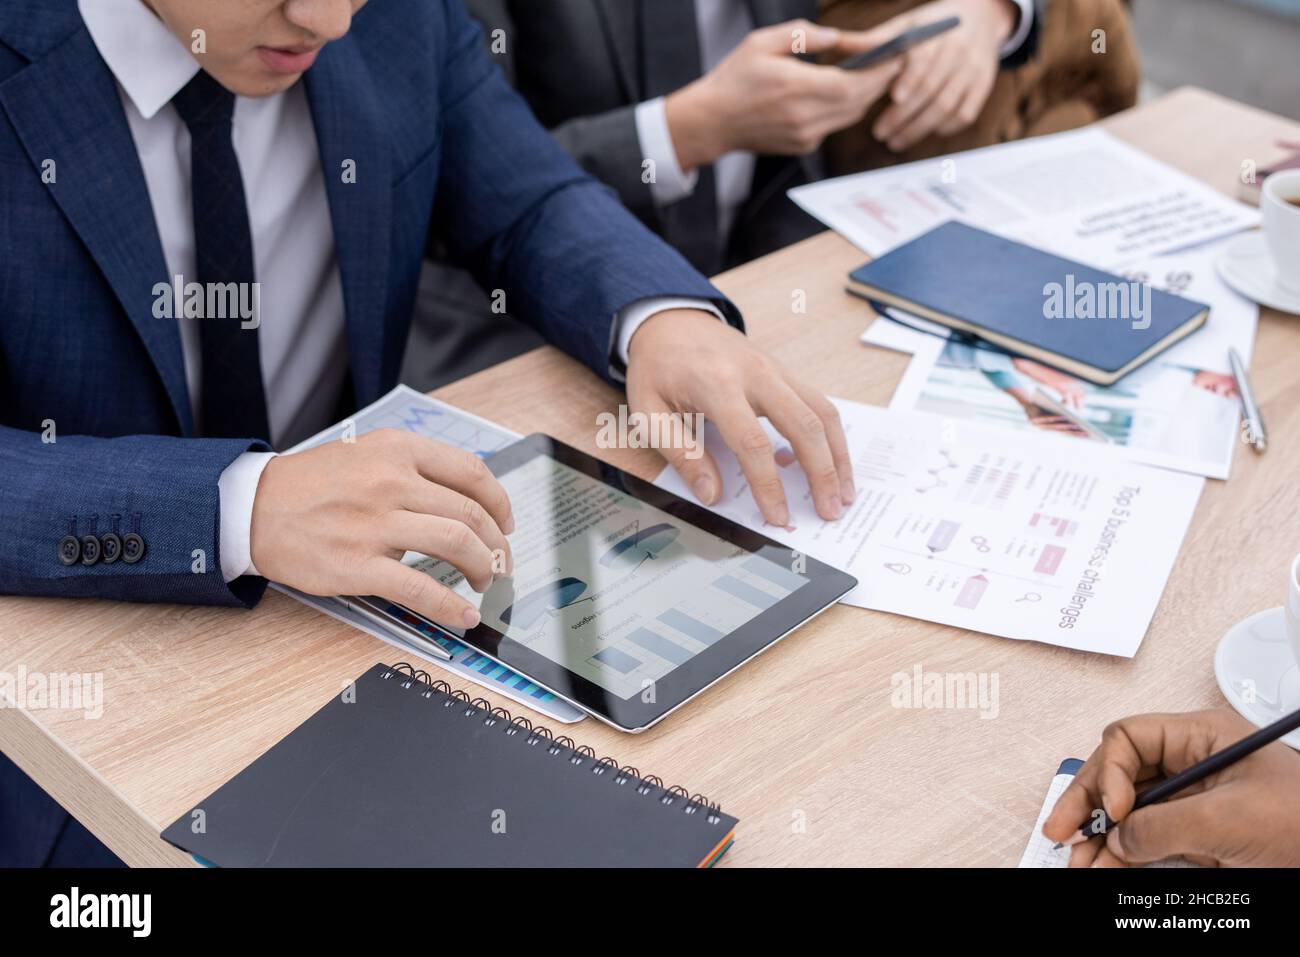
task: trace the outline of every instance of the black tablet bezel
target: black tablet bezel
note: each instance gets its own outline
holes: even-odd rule
[[[624,730],[638,731],[646,728],[842,597],[857,584],[856,578],[796,551],[544,434],[534,433],[492,455],[485,462],[498,478],[539,456],[549,457],[698,528],[790,569],[799,557],[808,583],[681,665],[656,683],[654,701],[646,702],[640,694],[625,700],[483,623],[458,637],[461,641],[538,683],[562,698]]]

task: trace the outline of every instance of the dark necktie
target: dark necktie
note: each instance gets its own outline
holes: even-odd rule
[[[193,280],[203,285],[205,306],[221,301],[228,303],[224,316],[204,314],[199,323],[201,349],[201,432],[208,437],[270,437],[260,360],[258,327],[244,328],[238,304],[253,305],[255,273],[252,238],[242,180],[231,136],[235,96],[202,70],[171,100],[191,133],[192,193],[197,274]],[[212,294],[216,283],[223,287],[220,295]]]
[[[694,0],[639,0],[642,71],[645,99],[666,95],[698,79],[702,70]],[[692,194],[659,210],[664,236],[699,270],[707,276],[716,273],[721,266],[722,248],[713,167],[707,166],[699,169],[698,181]]]

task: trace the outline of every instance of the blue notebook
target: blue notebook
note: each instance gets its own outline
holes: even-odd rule
[[[1007,239],[957,221],[947,222],[850,273],[850,291],[875,303],[892,306],[1095,383],[1108,386],[1204,325],[1209,315],[1209,306]]]

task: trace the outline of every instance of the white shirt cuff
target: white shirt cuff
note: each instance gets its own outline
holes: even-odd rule
[[[643,159],[651,161],[653,165],[654,177],[649,185],[653,201],[660,206],[667,205],[689,196],[693,191],[698,180],[698,171],[684,172],[680,167],[667,120],[664,98],[659,97],[639,104],[634,113],[639,145]]]
[[[1016,53],[1023,45],[1027,39],[1033,23],[1034,11],[1033,0],[1011,0],[1019,7],[1020,13],[1018,25],[999,52],[1000,59],[1004,59]]]
[[[611,362],[611,369],[619,379],[616,369],[627,368],[630,342],[637,329],[648,319],[661,312],[677,309],[692,309],[705,311],[725,322],[724,315],[708,300],[689,298],[656,297],[637,301],[622,309],[615,318],[613,333],[613,357],[618,363]]]
[[[263,470],[276,453],[245,452],[239,455],[219,476],[219,539],[220,561],[223,578],[227,583],[246,574],[258,575],[251,558],[251,524],[254,499]]]

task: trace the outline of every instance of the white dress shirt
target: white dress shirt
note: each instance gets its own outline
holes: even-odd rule
[[[652,200],[660,208],[691,195],[698,180],[698,169],[686,174],[680,166],[666,116],[664,96],[638,104],[634,116],[642,156],[653,161],[656,175],[650,186]],[[702,74],[712,71],[755,27],[746,0],[694,0]],[[724,155],[713,164],[720,233],[726,243],[740,208],[751,194],[756,158],[752,152],[735,151]],[[1018,51],[1028,37],[1033,21],[1033,0],[1013,0],[1021,11],[1017,26],[999,52],[1000,59]]]
[[[330,424],[347,372],[343,297],[328,203],[313,122],[302,82],[285,92],[264,98],[236,97],[231,134],[244,186],[254,250],[255,275],[261,284],[259,350],[273,446],[289,446]],[[170,101],[201,69],[189,51],[140,0],[79,0],[79,11],[96,46],[114,76],[142,167],[170,278],[182,276],[175,315],[184,315],[180,303],[182,285],[195,279],[196,260],[191,192],[191,144],[189,131]],[[253,503],[261,473],[275,453],[244,453],[220,476],[220,563],[225,581],[256,572],[249,553]],[[696,308],[722,315],[704,300],[658,298],[633,303],[616,317],[610,354],[626,366],[628,344],[641,322],[668,308]],[[201,360],[197,318],[178,320],[191,407],[200,430]]]
[[[656,178],[650,185],[652,197],[657,206],[666,206],[691,194],[698,180],[698,169],[686,174],[680,167],[666,117],[664,97],[659,97],[638,105],[634,115],[642,154],[655,162]],[[746,0],[695,0],[695,13],[702,74],[710,72],[754,30],[754,22]],[[713,164],[720,233],[721,237],[728,237],[738,211],[750,194],[756,161],[755,153],[735,150],[720,157]]]

